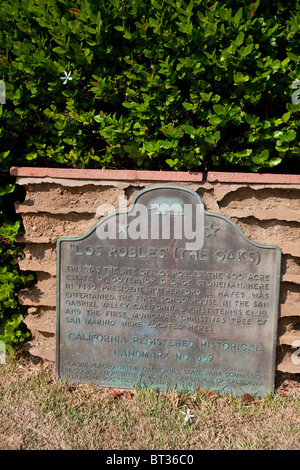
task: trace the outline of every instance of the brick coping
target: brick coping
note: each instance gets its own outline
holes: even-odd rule
[[[30,177],[41,178],[46,177],[68,179],[112,180],[147,181],[182,182],[201,182],[205,181],[203,173],[199,172],[152,171],[142,170],[118,170],[96,169],[80,169],[58,168],[19,167],[18,167],[11,167],[10,174],[17,177]],[[237,173],[231,172],[214,172],[212,171],[207,173],[206,181],[210,182],[229,183],[280,184],[300,184],[300,175],[280,174]]]
[[[211,182],[242,183],[251,183],[274,184],[300,184],[300,175],[284,174],[275,174],[243,173],[208,172],[207,181]]]
[[[118,180],[141,181],[168,181],[203,182],[203,174],[199,172],[183,172],[161,171],[129,170],[86,169],[53,168],[16,167],[11,167],[10,172],[11,176],[24,177],[46,177],[72,179],[107,180]]]

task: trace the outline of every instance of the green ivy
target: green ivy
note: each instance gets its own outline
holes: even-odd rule
[[[9,351],[13,352],[13,346],[29,338],[30,334],[23,325],[23,320],[24,308],[19,304],[18,297],[19,289],[28,287],[34,276],[30,274],[21,273],[18,264],[19,259],[24,255],[21,246],[15,243],[15,239],[20,233],[20,221],[12,221],[7,218],[3,211],[0,210],[1,225],[0,230],[0,254],[1,258],[0,277],[0,341],[4,342]],[[14,185],[7,183],[4,187],[0,187],[0,193],[2,205],[7,200],[6,196],[14,191]]]
[[[299,33],[300,7],[298,1],[276,2],[272,5],[261,2],[237,2],[165,0],[104,0],[100,2],[89,0],[69,2],[64,0],[8,0],[0,5],[0,40],[1,46],[0,75],[6,84],[6,105],[0,106],[2,161],[45,166],[132,168],[199,170],[214,168],[258,171],[276,166],[295,168],[299,162],[299,105],[292,102],[292,83],[300,77]]]

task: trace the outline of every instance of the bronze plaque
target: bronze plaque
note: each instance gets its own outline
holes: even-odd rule
[[[240,395],[246,393],[262,396],[273,391],[281,252],[278,247],[256,243],[247,238],[235,223],[223,216],[206,211],[199,196],[189,189],[175,186],[153,186],[138,193],[128,210],[119,210],[105,216],[85,236],[58,239],[57,257],[57,376],[71,383],[93,383],[101,387],[132,389],[138,386],[152,387],[156,390],[201,388]]]

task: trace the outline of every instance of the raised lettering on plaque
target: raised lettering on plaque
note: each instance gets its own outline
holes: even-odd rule
[[[153,186],[138,193],[128,210],[119,210],[104,217],[85,235],[74,238],[61,238],[58,242],[57,283],[57,376],[71,383],[93,383],[101,387],[116,387],[122,389],[132,389],[139,385],[162,391],[175,388],[188,390],[199,387],[224,393],[264,395],[273,392],[281,251],[278,247],[257,243],[246,237],[236,224],[224,216],[206,211],[198,194],[184,187],[170,186]]]

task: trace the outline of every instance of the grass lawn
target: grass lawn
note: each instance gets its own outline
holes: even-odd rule
[[[119,393],[115,390],[104,390],[92,385],[84,385],[74,386],[55,380],[54,367],[51,362],[36,361],[30,356],[22,353],[16,358],[7,358],[6,364],[0,365],[0,450],[20,449],[29,450],[201,450],[300,450],[300,396],[285,396],[279,393],[263,398],[223,396],[197,389],[188,395],[182,392],[158,393],[152,390],[142,388],[125,393]]]

